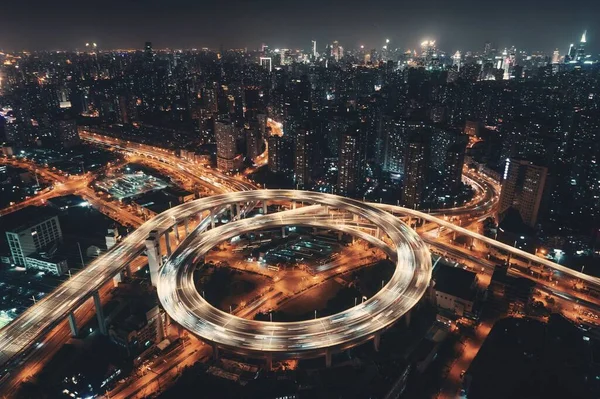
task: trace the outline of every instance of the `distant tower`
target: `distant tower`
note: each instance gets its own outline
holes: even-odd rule
[[[460,71],[461,63],[461,55],[460,51],[456,51],[452,58],[453,62],[453,66],[456,66],[458,71]]]
[[[260,57],[260,65],[264,68],[269,72],[272,72],[272,58],[270,57]]]
[[[144,57],[146,60],[146,61],[150,62],[154,60],[154,55],[153,51],[152,44],[151,42],[145,42],[144,53]]]
[[[576,60],[579,61],[583,60],[585,57],[585,51],[586,37],[587,31],[584,31],[580,41],[579,46],[577,50]]]
[[[484,47],[484,54],[485,56],[489,56],[491,51],[491,43],[489,42],[485,42]]]
[[[560,61],[560,54],[558,49],[555,49],[553,53],[552,62],[554,64],[558,64]]]
[[[569,49],[565,58],[565,61],[571,61],[575,59],[576,53],[576,49],[574,44],[572,42],[569,47]]]
[[[317,44],[316,40],[312,40],[312,54],[315,59],[317,58]]]
[[[339,45],[339,41],[334,41],[331,47],[331,57],[338,61],[343,57],[343,47]]]

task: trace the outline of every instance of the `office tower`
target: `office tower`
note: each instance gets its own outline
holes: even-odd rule
[[[294,148],[293,141],[287,136],[274,136],[267,137],[268,149],[268,167],[270,172],[284,174],[290,176],[292,175],[294,168]]]
[[[344,52],[344,50],[342,46],[340,46],[338,41],[334,41],[331,47],[331,51],[330,54],[333,59],[335,59],[335,61],[339,61],[343,56]]]
[[[62,259],[58,261],[52,261],[48,255],[56,251],[56,246],[62,242],[62,233],[58,217],[46,208],[30,206],[22,210],[4,217],[2,222],[13,264],[31,269],[43,270],[61,276],[67,269],[66,261]]]
[[[298,189],[311,189],[313,178],[321,172],[322,166],[322,149],[315,130],[313,127],[306,127],[298,130],[295,140],[294,169],[294,181]]]
[[[576,60],[578,61],[582,61],[584,60],[586,55],[585,53],[586,37],[587,31],[584,31],[580,40],[579,46],[578,46],[576,54]]]
[[[456,66],[458,72],[459,70],[460,72],[461,62],[461,55],[460,51],[456,51],[454,55],[452,57],[453,66]]]
[[[338,168],[338,173],[337,194],[343,196],[347,196],[351,197],[356,195],[357,191],[361,186],[364,175],[363,170],[365,165],[363,161],[364,157],[360,142],[361,138],[361,133],[358,128],[352,128],[340,135],[339,145]]]
[[[317,51],[317,44],[316,40],[312,40],[312,55],[315,60],[318,56]]]
[[[565,57],[565,62],[568,61],[574,61],[576,57],[576,48],[574,44],[572,43],[571,43],[567,52],[567,54]]]
[[[231,171],[239,169],[241,160],[237,153],[237,139],[238,137],[236,128],[230,121],[222,120],[215,122],[215,135],[217,151],[217,168],[223,171]]]
[[[552,63],[554,64],[558,64],[560,61],[560,54],[558,49],[555,49],[553,53],[552,59]]]
[[[262,107],[261,98],[261,91],[259,87],[255,86],[248,86],[244,88],[243,95],[243,110],[246,120],[255,120],[257,114]]]
[[[260,57],[259,61],[260,65],[264,68],[269,72],[273,71],[272,70],[272,58],[270,57]]]
[[[427,173],[430,155],[429,141],[427,135],[422,131],[417,131],[412,133],[409,138],[405,153],[405,170],[403,184],[403,196],[402,200],[405,207],[417,209],[422,204],[423,196],[427,181]]]
[[[512,158],[509,158],[506,162],[500,198],[499,213],[500,219],[503,219],[509,208],[513,208],[518,211],[524,223],[532,227],[536,225],[537,219],[546,181],[547,173],[547,168],[542,166],[535,165],[529,161]]]

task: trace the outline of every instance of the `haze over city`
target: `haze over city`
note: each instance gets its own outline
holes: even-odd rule
[[[413,48],[425,38],[437,40],[440,47],[448,51],[479,50],[483,41],[491,41],[501,47],[514,46],[532,51],[553,51],[557,46],[561,50],[577,39],[577,33],[586,28],[592,37],[600,33],[596,16],[600,13],[598,2],[579,0],[568,2],[557,0],[543,2],[508,0],[498,3],[469,0],[446,1],[438,0],[423,2],[377,0],[368,2],[355,0],[322,2],[314,0],[298,2],[283,2],[268,0],[247,1],[237,0],[225,2],[181,0],[169,1],[125,1],[109,0],[97,5],[69,0],[54,2],[30,0],[4,4],[0,22],[0,48],[6,50],[58,50],[81,49],[84,42],[97,42],[102,49],[139,48],[142,42],[152,40],[157,48],[220,48],[256,48],[266,42],[273,48],[306,48],[312,39],[322,43],[338,40],[349,48],[360,46],[379,47],[384,38],[392,39],[392,45],[402,49]],[[589,48],[597,52],[600,48],[596,43]]]

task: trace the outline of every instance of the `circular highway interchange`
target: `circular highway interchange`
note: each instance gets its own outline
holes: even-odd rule
[[[215,215],[235,204],[241,204],[245,210],[265,201],[293,201],[314,205],[296,209],[238,220],[204,231],[197,228],[179,245],[160,270],[157,284],[158,296],[167,313],[180,325],[196,335],[218,347],[246,355],[279,359],[313,357],[352,347],[373,338],[408,312],[423,296],[430,282],[432,269],[430,253],[425,243],[407,226],[391,214],[362,202],[329,194],[291,190],[258,190],[219,195],[194,201],[179,207],[193,207],[196,212],[210,211]],[[199,262],[209,250],[223,241],[246,232],[267,228],[292,225],[317,227],[341,231],[365,240],[385,251],[396,266],[393,275],[384,287],[370,298],[354,307],[330,316],[297,322],[267,322],[244,319],[222,311],[208,303],[199,293],[194,284],[193,273]]]

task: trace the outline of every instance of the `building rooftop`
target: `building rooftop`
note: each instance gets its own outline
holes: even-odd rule
[[[61,210],[64,210],[76,206],[81,206],[88,203],[84,199],[77,195],[69,194],[69,195],[48,199],[47,201],[49,205]]]
[[[168,187],[163,190],[165,194],[178,198],[181,197],[186,197],[192,195],[194,195],[194,193],[184,189],[182,189],[178,187],[174,187],[170,186],[171,187]]]
[[[58,215],[54,209],[47,207],[29,206],[18,211],[0,217],[0,225],[2,226],[2,230],[8,232],[17,232],[37,224]]]
[[[476,292],[474,288],[476,280],[476,273],[457,267],[454,267],[441,264],[436,268],[433,278],[435,282],[435,290],[466,300],[471,301],[475,299]]]

